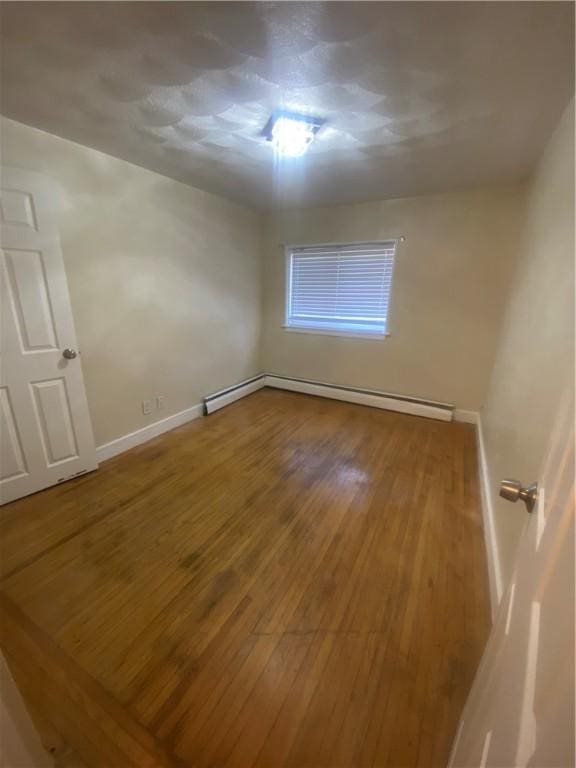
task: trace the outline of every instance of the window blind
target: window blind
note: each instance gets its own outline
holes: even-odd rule
[[[287,311],[286,323],[289,327],[362,333],[386,334],[396,246],[395,240],[377,243],[300,247],[289,249]]]

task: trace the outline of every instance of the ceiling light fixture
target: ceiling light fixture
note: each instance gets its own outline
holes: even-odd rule
[[[324,122],[322,119],[306,115],[284,112],[277,112],[271,116],[263,132],[267,140],[271,142],[276,152],[280,155],[286,157],[299,157],[303,155]]]

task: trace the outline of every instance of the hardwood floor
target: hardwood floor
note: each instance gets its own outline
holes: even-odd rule
[[[103,464],[99,471],[9,505],[1,510],[2,648],[44,739],[57,755],[70,754],[89,766],[211,766],[321,768],[363,766],[445,766],[459,716],[488,632],[489,617],[473,428],[266,389],[212,415],[180,428]]]

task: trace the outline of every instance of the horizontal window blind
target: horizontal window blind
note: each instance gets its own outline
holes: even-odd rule
[[[316,246],[292,248],[288,251],[289,267],[286,323],[290,327],[362,333],[386,334],[396,246],[396,240],[366,244],[349,244],[333,246]]]

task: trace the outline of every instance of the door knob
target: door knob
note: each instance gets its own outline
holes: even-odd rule
[[[71,348],[67,348],[65,349],[64,349],[62,354],[65,359],[69,360],[73,359],[77,357],[77,351]]]
[[[501,481],[499,495],[503,498],[514,503],[521,499],[525,504],[528,512],[532,512],[537,499],[538,491],[538,483],[533,483],[528,486],[523,486],[520,481],[512,479],[506,479]]]

